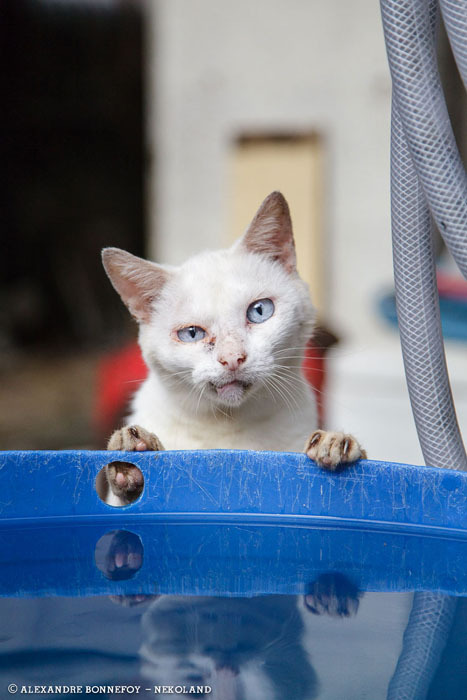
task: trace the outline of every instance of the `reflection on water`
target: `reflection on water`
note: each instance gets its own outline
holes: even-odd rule
[[[183,697],[183,686],[187,697],[207,697],[219,700],[349,700],[397,698],[460,699],[466,687],[467,599],[458,599],[455,624],[445,624],[441,647],[433,645],[433,611],[421,610],[423,625],[406,630],[414,596],[404,593],[367,593],[356,597],[352,583],[347,586],[343,577],[330,575],[310,587],[312,597],[277,595],[251,597],[163,596],[116,597],[0,599],[0,633],[2,641],[0,660],[0,691],[9,684],[127,685],[140,686],[139,697]],[[423,658],[432,643],[428,679]],[[98,697],[135,697],[133,693],[105,693]],[[454,612],[451,598],[436,596]],[[415,655],[407,649],[407,635],[415,646]],[[438,625],[443,623],[440,604],[436,605]],[[400,663],[408,673],[393,677]],[[428,603],[419,597],[418,606]],[[166,685],[172,692],[161,692]]]
[[[457,600],[452,597],[445,596],[430,592],[415,594],[410,615],[404,636],[402,650],[388,690],[388,700],[396,700],[407,697],[424,699],[427,695],[431,682],[435,674],[452,627],[453,620],[457,606]]]
[[[316,696],[317,677],[303,644],[304,627],[303,618],[294,596],[272,596],[254,598],[162,597],[153,603],[143,617],[143,641],[140,652],[143,660],[142,674],[154,684],[207,685],[212,688],[211,697],[222,698],[255,698],[259,699],[290,697],[300,700]]]
[[[96,545],[95,552],[95,562],[97,567],[103,574],[107,578],[111,580],[127,580],[134,577],[141,567],[143,563],[143,546],[140,538],[134,533],[124,530],[115,530],[107,533],[100,538]]]
[[[59,697],[72,698],[82,695],[110,698],[141,697],[173,698],[177,696],[235,700],[460,700],[467,689],[467,599],[439,594],[438,590],[462,594],[465,590],[465,540],[387,532],[294,526],[142,523],[131,532],[123,527],[109,531],[102,525],[63,528],[5,529],[0,533],[2,565],[0,608],[0,698],[6,697],[10,682],[32,697],[57,697],[46,692],[28,692],[30,686],[66,685]]]

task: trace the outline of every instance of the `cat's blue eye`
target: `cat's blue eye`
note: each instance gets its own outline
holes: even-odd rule
[[[250,304],[247,310],[247,317],[250,322],[255,323],[262,323],[270,318],[273,314],[275,309],[274,304],[271,299],[260,299]]]
[[[184,342],[195,342],[203,339],[206,335],[206,331],[202,328],[198,326],[192,326],[184,328],[177,331],[177,335],[180,340]]]

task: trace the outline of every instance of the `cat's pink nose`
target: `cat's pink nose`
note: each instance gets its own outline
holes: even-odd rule
[[[241,364],[245,362],[247,357],[245,353],[224,353],[218,357],[218,362],[232,371],[236,370]]]

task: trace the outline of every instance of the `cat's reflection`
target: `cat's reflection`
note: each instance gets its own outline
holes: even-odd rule
[[[303,642],[305,629],[303,613],[347,617],[357,613],[360,595],[356,586],[340,573],[325,573],[308,586],[305,596],[283,595],[267,595],[252,597],[220,597],[160,595],[119,595],[110,597],[114,603],[126,606],[141,605],[145,607],[142,617],[141,673],[145,680],[157,687],[159,697],[166,697],[161,687],[185,687],[188,696],[221,700],[309,700],[317,696],[318,680]],[[102,537],[96,547],[96,564],[107,578],[119,579],[131,577],[143,562],[143,549],[139,536],[126,531],[112,531]],[[196,695],[189,691],[197,689]]]
[[[143,642],[140,650],[143,677],[156,685],[207,686],[212,689],[208,696],[220,700],[306,700],[316,697],[318,684],[316,674],[303,644],[304,626],[300,606],[316,614],[325,613],[342,616],[355,614],[358,608],[358,595],[351,584],[347,585],[343,576],[328,574],[311,586],[311,592],[304,597],[281,595],[260,596],[252,598],[229,598],[182,596],[161,596],[152,602],[142,618]]]

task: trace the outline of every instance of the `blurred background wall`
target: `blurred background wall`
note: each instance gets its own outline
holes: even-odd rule
[[[7,254],[3,257],[1,291],[2,310],[0,335],[3,408],[0,403],[0,447],[58,447],[103,444],[95,428],[96,371],[103,355],[135,338],[135,328],[100,268],[99,251],[105,244],[118,246],[175,265],[201,249],[226,246],[242,233],[262,199],[273,189],[281,189],[291,204],[302,276],[307,278],[322,321],[341,337],[329,366],[328,425],[356,432],[373,457],[410,461],[421,461],[405,387],[397,333],[380,312],[380,300],[392,290],[389,184],[390,84],[378,5],[372,0],[268,0],[220,2],[213,0],[3,0],[1,30],[3,96],[7,96],[3,117],[5,168],[2,214]],[[443,35],[439,50],[449,104],[461,147],[465,150],[465,98]],[[462,421],[467,423],[466,345],[453,341],[448,344],[456,397]]]
[[[313,235],[327,239],[318,265],[327,271],[322,280],[322,311],[330,314],[349,333],[357,323],[362,337],[373,333],[369,293],[384,280],[391,281],[389,222],[389,129],[390,81],[382,35],[378,3],[366,0],[343,4],[340,0],[261,0],[218,3],[214,0],[166,0],[149,4],[153,51],[153,83],[156,87],[156,116],[147,123],[152,142],[158,145],[158,170],[163,175],[153,181],[151,229],[162,234],[151,239],[151,253],[176,263],[201,247],[215,247],[229,242],[238,194],[241,183],[234,169],[242,139],[253,134],[264,139],[314,133],[321,146],[320,192],[313,206],[321,211],[320,225]],[[291,202],[294,220],[300,215],[301,202],[294,208],[293,201],[303,182],[299,171],[294,179],[275,171],[267,186],[283,190]],[[369,266],[362,255],[349,257],[349,250],[370,251],[377,246],[379,253]],[[267,192],[259,190],[253,210],[245,214],[244,227]],[[314,195],[311,183],[307,182],[309,200]]]

